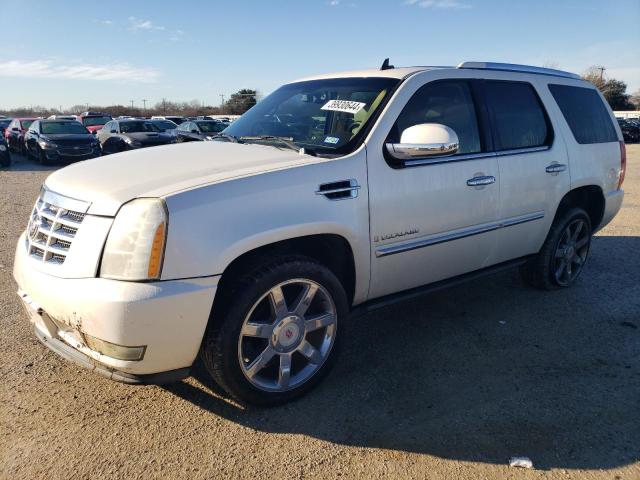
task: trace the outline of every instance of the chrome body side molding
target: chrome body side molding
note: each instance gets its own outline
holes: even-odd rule
[[[497,222],[474,226],[460,230],[439,234],[432,235],[428,237],[411,241],[405,243],[382,246],[376,249],[375,253],[377,258],[413,250],[464,238],[488,232],[502,228],[518,225],[524,223],[541,219],[545,216],[543,211],[539,211],[524,215],[505,219]]]

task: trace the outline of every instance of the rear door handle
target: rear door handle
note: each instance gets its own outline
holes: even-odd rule
[[[466,184],[473,187],[480,186],[484,186],[489,185],[495,183],[496,179],[494,176],[477,176],[467,180]]]
[[[546,167],[546,172],[551,174],[555,173],[559,173],[564,171],[567,169],[567,165],[563,164],[555,163]]]

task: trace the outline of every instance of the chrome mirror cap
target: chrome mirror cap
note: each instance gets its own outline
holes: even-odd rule
[[[387,152],[393,157],[400,160],[408,160],[428,157],[452,155],[458,152],[459,146],[459,140],[457,135],[453,129],[442,124],[430,123],[425,123],[412,126],[404,130],[401,137],[400,143],[386,143]]]

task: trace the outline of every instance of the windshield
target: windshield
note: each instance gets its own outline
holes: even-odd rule
[[[5,128],[10,124],[12,120],[8,119],[10,120],[0,120],[0,128]]]
[[[86,126],[98,126],[103,125],[112,120],[112,118],[108,116],[102,116],[98,117],[85,117],[82,119],[82,123]]]
[[[84,126],[77,122],[42,122],[41,125],[41,134],[89,134],[88,130]]]
[[[352,150],[358,145],[349,145],[364,128],[369,120],[376,111],[399,80],[386,78],[339,78],[308,81],[285,85],[257,104],[227,128],[224,133],[237,137],[270,135],[291,138],[296,144],[315,150],[324,150],[328,153],[346,149]]]
[[[228,126],[220,122],[210,121],[199,121],[195,122],[203,133],[218,133],[223,131]]]
[[[121,133],[128,133],[151,132],[159,132],[160,130],[153,122],[149,121],[128,121],[124,122],[120,122],[120,129]]]
[[[177,126],[174,122],[166,120],[154,120],[153,123],[162,131],[171,130],[176,128]]]
[[[31,126],[30,125],[35,121],[33,120],[24,120],[20,122],[22,128],[26,130],[27,129]]]

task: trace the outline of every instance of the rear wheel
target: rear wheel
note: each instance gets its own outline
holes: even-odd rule
[[[313,388],[329,370],[337,351],[338,320],[345,317],[348,309],[346,295],[341,284],[331,271],[312,259],[298,256],[284,258],[263,265],[237,281],[227,293],[221,292],[222,298],[218,304],[229,306],[216,314],[221,318],[212,318],[201,352],[203,362],[215,381],[231,395],[244,402],[262,405],[274,405],[283,403],[301,395]]]
[[[521,268],[522,277],[529,284],[537,288],[550,290],[569,287],[576,281],[586,263],[590,247],[592,235],[592,226],[588,215],[582,208],[571,208],[561,215],[554,221],[543,247],[537,255]]]

